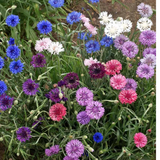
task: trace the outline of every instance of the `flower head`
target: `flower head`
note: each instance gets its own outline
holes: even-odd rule
[[[97,63],[98,63],[98,60],[97,59],[93,59],[91,56],[89,59],[85,59],[84,61],[84,65],[90,67],[92,64]]]
[[[96,3],[100,1],[99,0],[88,0],[92,3]]]
[[[80,16],[81,18],[81,13],[79,12],[74,11],[71,13],[69,13],[66,19],[69,24],[71,24],[79,22],[81,20]]]
[[[122,71],[122,64],[117,60],[113,60],[115,59],[108,61],[106,64],[105,70],[107,75],[115,75],[117,72],[119,75],[120,71],[121,69]]]
[[[120,74],[118,75],[113,75],[115,76],[111,77],[110,82],[110,84],[114,90],[115,89],[119,90],[122,89],[124,87],[125,87],[127,81],[126,80],[125,76],[123,76]]]
[[[140,60],[141,62],[141,64],[147,64],[147,65],[152,67],[155,68],[156,64],[156,56],[153,54],[147,54],[144,58]]]
[[[85,32],[81,32],[79,33],[78,34],[78,39],[85,40],[85,41],[89,40],[89,38],[93,37],[91,36],[93,35]]]
[[[64,4],[64,0],[49,0],[50,5],[55,8],[58,8],[63,6]]]
[[[62,159],[65,160],[80,160],[77,158],[72,158],[68,156],[66,156]]]
[[[143,55],[144,57],[148,54],[152,54],[156,56],[156,48],[147,48],[143,51]]]
[[[15,15],[11,14],[13,15],[9,15],[6,19],[6,22],[8,26],[15,27],[19,22],[20,21],[19,16]]]
[[[154,75],[154,69],[150,66],[147,65],[147,64],[143,64],[138,67],[136,72],[137,74],[140,78],[144,78],[148,79],[153,77]]]
[[[96,79],[103,78],[105,74],[105,69],[104,65],[103,65],[100,63],[93,63],[89,68],[89,73],[91,77],[92,78]]]
[[[107,36],[105,36],[105,38],[104,36],[100,42],[102,46],[108,47],[112,45],[113,43],[113,39],[111,37]]]
[[[1,81],[0,79],[0,95],[1,95],[7,91],[7,86],[4,81]]]
[[[61,79],[58,83],[58,86],[61,87],[65,86],[65,82],[62,80]]]
[[[49,21],[45,20],[47,21],[44,20],[42,21],[40,21],[37,25],[37,27],[41,34],[47,34],[52,31],[52,25]]]
[[[113,21],[112,16],[111,14],[107,14],[109,13],[105,11],[103,13],[102,11],[99,15],[99,18],[97,19],[100,19],[100,23],[103,25],[107,25],[112,19]]]
[[[100,132],[96,132],[93,136],[93,140],[97,143],[99,143],[103,140],[103,136]]]
[[[86,112],[88,116],[92,119],[96,119],[97,120],[101,118],[104,114],[105,110],[102,106],[102,105],[103,104],[98,101],[93,101],[89,103],[88,104],[86,107]]]
[[[10,44],[8,45],[14,45],[15,43],[15,39],[11,37],[10,38],[10,39],[8,43]]]
[[[84,145],[82,144],[83,143],[78,140],[70,140],[72,141],[68,142],[65,149],[68,156],[72,158],[77,158],[81,157],[81,156],[84,152]]]
[[[83,87],[81,88],[79,88],[76,93],[76,99],[79,105],[84,106],[85,106],[91,101],[93,101],[93,92],[88,89],[89,88]]]
[[[83,23],[89,23],[90,19],[86,17],[85,18],[85,14],[84,16],[82,13],[80,17]]]
[[[79,112],[77,116],[77,120],[80,124],[84,125],[89,123],[90,122],[90,118],[86,113],[85,111],[80,111],[82,112]]]
[[[124,88],[122,88],[122,90],[126,90],[131,89],[136,91],[137,86],[137,82],[133,79],[127,78],[126,80],[126,84]]]
[[[126,19],[124,20],[122,20],[122,25],[123,31],[121,32],[130,32],[132,27],[132,22],[130,20]]]
[[[143,3],[142,3],[137,6],[137,10],[142,17],[150,17],[153,13],[152,9],[150,5],[147,5]]]
[[[14,60],[15,59],[19,57],[20,53],[20,48],[19,50],[18,46],[14,45],[13,46],[9,46],[6,50],[7,56],[12,59]]]
[[[40,67],[44,67],[46,63],[46,60],[44,55],[40,53],[37,54],[32,57],[32,59],[31,63],[34,68],[37,68],[35,67],[39,68]]]
[[[1,56],[0,59],[0,71],[4,66],[4,60]]]
[[[51,156],[55,154],[58,154],[61,149],[60,147],[59,149],[59,145],[55,145],[51,147],[49,148],[51,149],[45,149],[45,153],[47,156]]]
[[[136,55],[136,53],[137,55],[139,50],[138,47],[134,42],[128,41],[124,43],[122,47],[122,51],[123,55],[127,56],[125,57],[134,58]]]
[[[41,52],[45,50],[48,50],[49,46],[50,45],[52,41],[51,42],[50,38],[43,38],[39,40],[36,40],[35,50]]]
[[[147,143],[147,139],[146,135],[142,134],[144,133],[138,132],[140,133],[136,133],[134,136],[134,142],[136,145],[136,147],[141,148],[145,147]]]
[[[142,32],[141,33],[139,38],[139,42],[143,43],[141,44],[143,45],[147,45],[149,47],[154,44],[156,43],[156,32],[151,30],[147,30]]]
[[[151,20],[149,18],[143,17],[141,18],[137,21],[137,27],[141,32],[146,30],[150,30],[153,24]]]
[[[98,42],[96,41],[91,40],[89,41],[85,44],[85,45],[87,53],[91,53],[96,52],[100,50],[100,46]]]
[[[49,46],[48,50],[51,54],[55,54],[59,55],[60,52],[64,52],[64,49],[62,44],[58,42],[52,42]]]
[[[17,137],[18,140],[22,142],[26,142],[27,139],[28,141],[31,137],[31,134],[30,136],[31,132],[30,129],[27,127],[22,127],[20,128],[16,131]]]
[[[49,111],[49,115],[52,120],[55,121],[60,121],[62,118],[63,120],[63,118],[66,114],[66,110],[67,110],[65,106],[63,104],[57,103],[52,106],[51,107]]]
[[[0,108],[3,112],[4,111],[12,107],[13,102],[14,98],[12,98],[9,96],[5,94],[1,94],[3,95],[0,95]]]
[[[36,94],[38,91],[39,84],[35,83],[35,81],[30,79],[29,79],[24,82],[22,88],[23,86],[23,90],[26,95],[31,95],[29,96],[33,95],[37,95]]]
[[[79,78],[77,74],[73,72],[71,72],[67,74],[63,79],[63,80],[65,84],[66,88],[71,88],[69,89],[77,88],[79,84]]]
[[[24,68],[23,69],[24,65],[21,61],[22,60],[17,60],[19,61],[13,61],[11,62],[9,67],[11,72],[14,74],[16,74],[22,72]]]
[[[125,104],[123,103],[127,104],[131,104],[137,100],[137,93],[134,91],[136,90],[130,89],[126,90],[122,90],[119,95],[119,99],[122,104]]]
[[[97,28],[93,26],[93,25],[88,22],[87,21],[84,25],[89,31],[92,35],[96,35],[97,33]]]

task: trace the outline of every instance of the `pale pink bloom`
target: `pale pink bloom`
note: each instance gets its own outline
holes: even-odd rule
[[[52,41],[51,42],[50,38],[43,38],[41,39],[36,41],[35,50],[41,52],[44,50],[47,50]]]
[[[81,16],[80,17],[83,22],[84,23],[88,22],[88,24],[90,20],[88,20],[90,19],[84,16],[86,15],[81,14]]]
[[[92,35],[96,35],[97,33],[97,28],[93,26],[93,25],[88,22],[87,21],[84,25],[90,32]]]
[[[134,136],[134,142],[136,145],[136,147],[141,148],[145,147],[147,143],[147,139],[146,135],[142,134],[144,133],[138,132],[140,133],[136,133]]]
[[[88,59],[85,59],[84,61],[84,65],[89,67],[90,66],[95,63],[98,63],[97,59],[93,59],[92,57]]]

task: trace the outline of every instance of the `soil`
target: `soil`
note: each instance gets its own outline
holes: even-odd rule
[[[111,14],[115,20],[118,17],[122,17],[125,19],[130,19],[133,23],[133,28],[137,27],[136,26],[137,21],[140,17],[140,16],[137,11],[137,6],[141,3],[149,4],[153,9],[156,9],[156,0],[118,0],[128,7],[128,9],[127,9],[117,2],[116,1],[113,5],[112,2],[112,0],[100,0],[100,5],[101,11],[106,11]],[[87,11],[91,14],[92,18],[92,21],[93,25],[97,26],[99,25],[98,18],[98,13],[95,11],[88,5],[82,0],[73,0],[74,4],[73,5],[73,9],[71,10],[75,10],[78,11],[82,13],[87,17],[89,18],[90,17]],[[5,151],[5,147],[0,142],[0,160],[3,160],[3,156]],[[153,23],[152,30],[155,30],[156,32],[156,15],[154,14],[151,19]]]

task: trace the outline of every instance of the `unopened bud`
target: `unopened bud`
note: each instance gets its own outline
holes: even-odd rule
[[[37,120],[37,118],[39,117],[35,116],[34,115],[33,120]]]
[[[128,156],[131,156],[131,153],[128,153]]]
[[[121,118],[121,117],[119,117],[118,119],[120,122]]]
[[[77,116],[78,112],[77,111],[74,112]]]
[[[125,59],[128,61],[132,60],[128,57]]]
[[[28,105],[30,102],[29,98],[27,101]]]
[[[50,144],[48,143],[47,142],[45,146],[46,148],[49,147]]]
[[[71,139],[73,139],[73,136],[71,135],[68,137]]]
[[[16,9],[18,7],[16,5],[12,5],[11,9]]]
[[[115,125],[115,122],[112,122],[112,125]]]
[[[137,57],[138,61],[140,58],[141,57]]]
[[[0,13],[0,17],[2,15],[1,11]]]
[[[140,76],[136,75],[137,78]]]
[[[123,19],[122,17],[119,17],[115,20],[120,21],[124,20]]]
[[[155,94],[155,92],[151,92],[151,95],[154,96]]]
[[[150,133],[151,133],[151,129],[148,129],[147,132]]]
[[[3,141],[3,137],[0,137],[0,141]]]
[[[79,58],[81,58],[81,54],[78,53],[76,56]]]
[[[151,102],[148,107],[152,108],[151,107],[153,106]]]
[[[32,43],[32,40],[27,41],[30,43]]]
[[[21,155],[19,154],[21,153],[17,153],[17,156]]]
[[[35,110],[31,110],[30,113],[30,114],[34,114]]]
[[[115,105],[116,104],[120,102],[117,100],[114,101]]]
[[[83,75],[85,74],[81,74],[81,77],[85,76]]]
[[[58,85],[57,84],[53,84],[53,86],[55,89]]]
[[[62,99],[63,98],[63,94],[61,93],[59,93],[59,98]]]
[[[94,149],[91,147],[90,147],[87,149],[91,152],[94,152]]]
[[[34,74],[30,73],[30,77],[31,76]]]
[[[87,139],[88,138],[85,134],[83,137],[83,139]]]
[[[17,105],[18,104],[18,100],[15,100],[14,103],[14,105]]]

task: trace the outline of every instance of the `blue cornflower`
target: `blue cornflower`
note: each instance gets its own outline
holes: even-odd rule
[[[52,25],[49,21],[45,20],[47,21],[44,20],[42,21],[40,21],[37,25],[37,27],[41,34],[47,34],[52,31]]]
[[[101,133],[97,132],[93,135],[93,140],[97,143],[101,142],[103,139],[103,135]]]
[[[90,2],[95,3],[99,2],[99,0],[89,0]]]
[[[81,17],[81,13],[79,12],[74,11],[71,13],[69,13],[66,19],[69,24],[72,24],[80,21],[81,20],[80,15]]]
[[[82,33],[78,33],[78,39],[84,40],[88,41],[86,40],[89,40],[90,37],[91,39],[92,35],[92,34],[87,33],[83,32],[80,32]]]
[[[0,71],[4,66],[4,60],[1,56],[0,59]]]
[[[7,86],[4,81],[0,81],[0,95],[1,95],[6,92],[4,91],[7,91]]]
[[[8,43],[10,44],[8,45],[14,45],[15,41],[15,39],[11,37],[10,38],[10,39]]]
[[[14,60],[15,59],[19,57],[20,53],[20,48],[19,50],[18,46],[14,45],[13,46],[9,46],[6,51],[7,52],[7,56],[10,58]]]
[[[64,0],[49,0],[50,5],[53,7],[58,8],[63,6],[64,4]]]
[[[90,53],[95,52],[100,50],[100,47],[99,42],[93,40],[89,40],[91,41],[88,41],[85,45],[87,53]]]
[[[105,45],[103,46],[108,47],[113,44],[113,40],[112,37],[110,37],[106,35],[105,38],[104,36],[100,42],[102,46]]]
[[[22,72],[23,70],[24,64],[20,61],[22,60],[17,60],[19,61],[13,61],[11,62],[9,67],[11,72],[14,74],[16,74]]]
[[[20,21],[19,16],[15,15],[11,14],[13,15],[9,15],[6,19],[6,22],[8,26],[15,27],[19,22]]]

